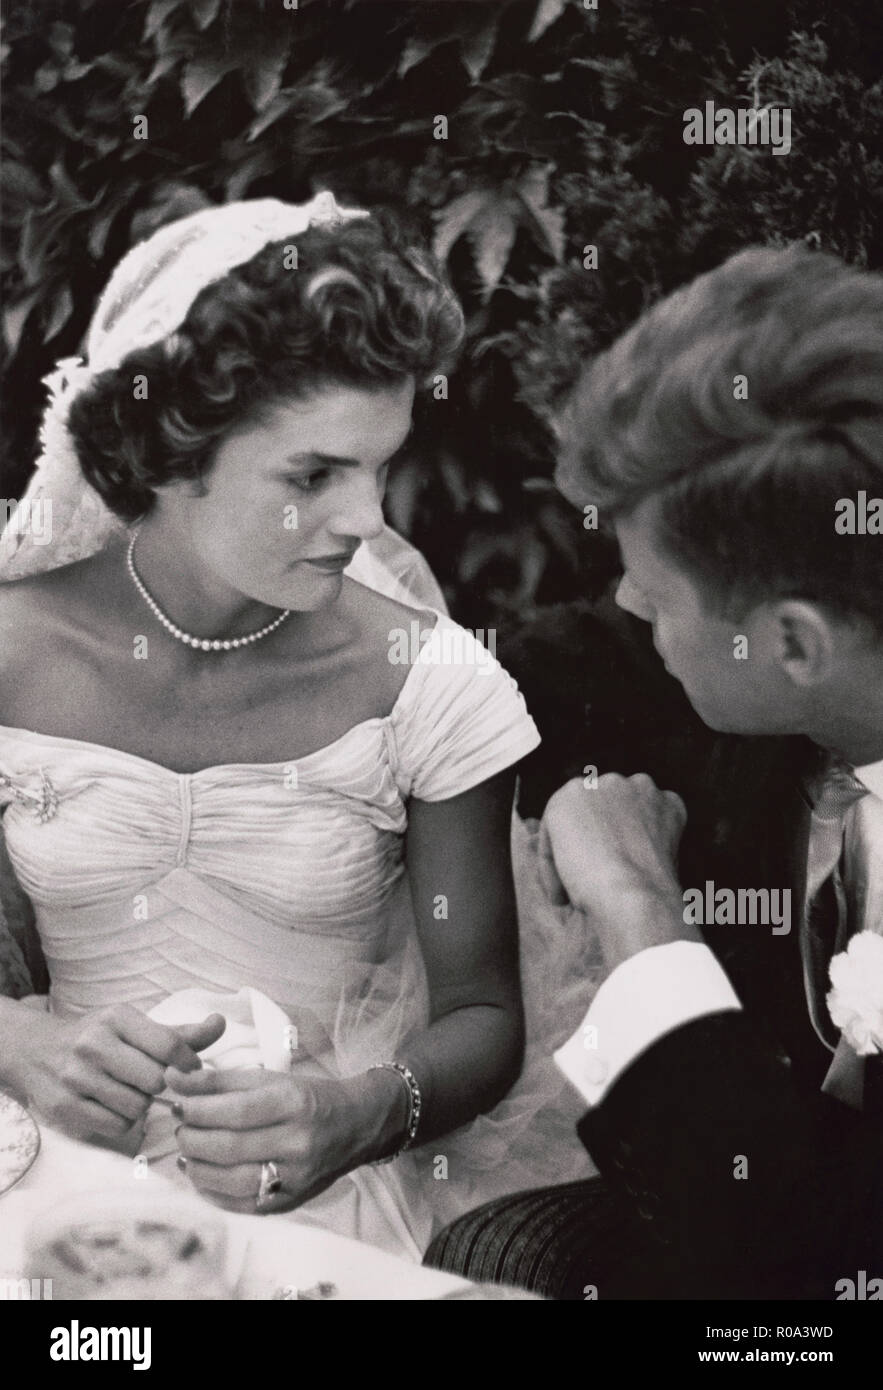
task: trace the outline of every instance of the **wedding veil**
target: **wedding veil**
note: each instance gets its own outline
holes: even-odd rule
[[[313,225],[336,225],[349,219],[368,217],[367,211],[341,208],[329,192],[321,192],[307,204],[295,205],[272,199],[248,200],[205,209],[169,224],[132,249],[117,266],[99,302],[87,336],[86,359],[64,358],[46,379],[50,395],[40,431],[41,452],[31,484],[14,507],[0,538],[0,583],[46,571],[97,553],[113,535],[126,529],[82,475],[67,422],[71,402],[97,373],[119,365],[131,351],[153,344],[179,329],[198,294],[273,241],[295,236]],[[412,606],[447,611],[443,594],[421,553],[387,525],[379,538],[362,543],[346,573],[366,586]]]

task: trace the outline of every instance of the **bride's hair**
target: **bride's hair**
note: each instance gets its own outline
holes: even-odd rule
[[[332,227],[313,226],[292,240],[274,242],[198,295],[179,330],[149,347],[131,352],[117,368],[101,372],[72,402],[68,424],[83,473],[114,513],[128,523],[150,511],[156,487],[177,480],[202,480],[224,435],[271,403],[304,396],[327,384],[377,390],[414,377],[419,383],[450,366],[464,334],[461,306],[428,253],[407,240],[395,220],[382,214]]]

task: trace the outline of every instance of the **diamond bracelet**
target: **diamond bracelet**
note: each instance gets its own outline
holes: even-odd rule
[[[371,1065],[368,1070],[386,1069],[392,1071],[399,1076],[408,1093],[409,1111],[404,1142],[391,1155],[374,1161],[373,1167],[391,1162],[414,1145],[423,1104],[422,1093],[418,1082],[410,1068],[400,1062],[383,1062]]]

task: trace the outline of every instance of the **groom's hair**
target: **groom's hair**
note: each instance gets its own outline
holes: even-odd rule
[[[647,497],[657,497],[658,539],[672,558],[707,589],[711,608],[731,616],[761,600],[790,596],[818,602],[843,620],[864,619],[883,632],[883,534],[837,534],[838,500],[883,497],[883,277],[845,265],[833,256],[796,246],[787,249],[749,248],[659,302],[584,370],[560,419],[558,483],[572,499],[595,505],[608,517],[630,512]]]

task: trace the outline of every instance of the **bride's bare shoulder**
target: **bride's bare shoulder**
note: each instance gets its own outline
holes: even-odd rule
[[[434,628],[438,615],[431,609],[411,607],[351,579],[349,592],[354,610],[358,612],[363,633],[371,641],[383,641],[387,645],[402,631],[409,635],[412,624],[416,623],[421,630]]]
[[[46,638],[47,634],[66,628],[74,629],[82,625],[101,604],[101,577],[105,558],[100,555],[71,563],[49,571],[0,583],[0,648],[6,653],[20,647],[32,638]]]

